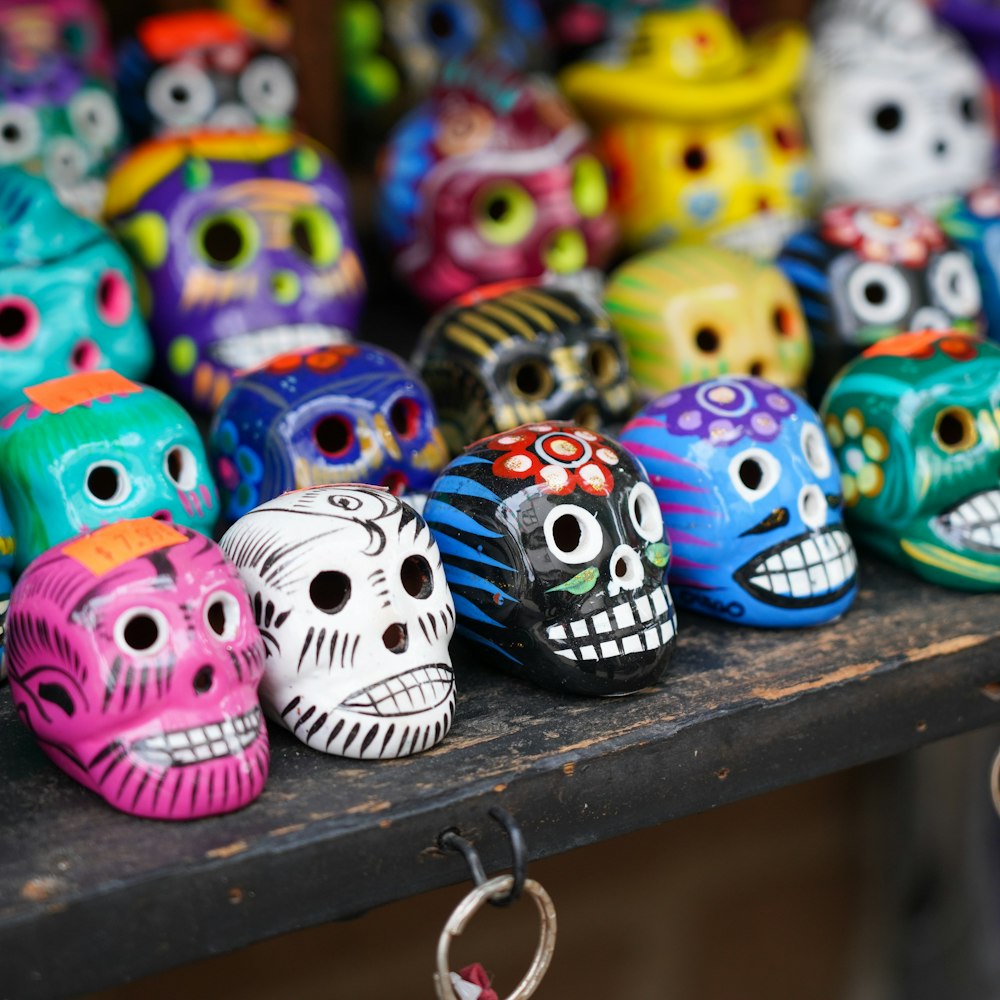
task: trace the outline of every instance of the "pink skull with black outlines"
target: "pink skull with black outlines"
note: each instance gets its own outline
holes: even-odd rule
[[[11,687],[18,713],[48,755],[61,769],[124,812],[152,818],[185,819],[232,811],[252,801],[261,792],[269,769],[268,736],[257,698],[264,657],[263,644],[237,572],[212,541],[183,526],[146,518],[116,523],[61,544],[39,556],[24,573],[13,591],[7,623],[7,658]]]

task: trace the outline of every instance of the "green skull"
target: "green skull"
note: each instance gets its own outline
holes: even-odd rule
[[[964,590],[1000,590],[1000,347],[952,332],[927,331],[900,335],[876,345],[842,370],[830,388],[820,410],[840,467],[848,521],[853,537],[932,582]]]

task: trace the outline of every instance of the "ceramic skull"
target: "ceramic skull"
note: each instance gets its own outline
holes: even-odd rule
[[[256,507],[228,530],[220,544],[236,565],[249,592],[266,648],[265,674],[260,697],[268,714],[310,747],[327,753],[359,759],[397,758],[430,748],[445,738],[455,714],[455,683],[447,646],[455,627],[455,613],[434,539],[420,515],[406,503],[383,489],[358,485],[325,485],[289,493]]]
[[[107,214],[116,232],[135,259],[151,296],[149,323],[162,373],[173,394],[191,408],[214,410],[228,389],[234,374],[286,351],[349,341],[365,298],[365,280],[349,210],[346,180],[331,158],[302,137],[253,131],[207,132],[148,142],[123,158],[109,179]]]
[[[842,366],[869,345],[907,330],[953,328],[969,334],[978,333],[982,310],[982,288],[968,253],[953,244],[930,217],[913,208],[894,210],[853,205],[841,205],[828,207],[814,224],[789,240],[776,261],[799,293],[814,348],[814,361],[809,380],[810,398],[817,402],[833,377]]]
[[[594,430],[624,420],[634,408],[635,394],[623,345],[603,309],[574,290],[515,283],[476,289],[439,312],[425,330],[413,359],[435,399],[446,441],[454,455],[470,442],[528,421],[567,419]]]
[[[963,590],[1000,590],[1000,491],[997,487],[1000,447],[1000,347],[949,332],[923,332],[900,335],[872,347],[844,369],[832,385],[822,406],[826,429],[839,465],[851,530],[857,539],[930,581]]]
[[[795,394],[759,379],[744,376],[719,378],[685,386],[649,404],[622,430],[622,443],[648,470],[674,551],[670,580],[679,605],[742,624],[775,627],[807,626],[829,621],[846,612],[857,593],[857,563],[852,541],[844,529],[838,472],[816,413]]]
[[[549,688],[582,694],[611,695],[634,691],[656,681],[671,659],[676,630],[674,609],[664,576],[670,553],[655,495],[641,466],[614,441],[569,423],[549,422],[521,426],[472,444],[439,476],[424,511],[441,549],[458,616],[458,632],[485,661]]]
[[[803,107],[815,155],[817,178],[831,201],[866,201],[881,205],[898,206],[963,193],[989,177],[994,141],[984,74],[957,35],[934,21],[930,11],[918,0],[831,0],[817,10],[814,35],[815,45],[803,88]]]
[[[157,390],[128,380],[112,370],[69,375],[28,387],[21,395],[21,403],[0,420],[0,485],[17,537],[16,568],[19,573],[38,554],[59,542],[112,521],[151,515],[210,533],[219,515],[218,497],[198,430],[189,415],[174,400]]]
[[[215,415],[210,434],[210,452],[223,494],[226,516],[234,520],[258,504],[289,490],[328,483],[365,482],[385,487],[395,494],[426,492],[448,458],[430,395],[410,367],[389,351],[370,345],[356,344],[283,354],[237,379]]]
[[[626,261],[611,274],[605,288],[605,306],[628,348],[631,370],[640,390],[651,397],[683,385],[725,373],[757,375],[784,387],[802,387],[813,357],[808,330],[795,289],[776,267],[724,248],[707,245],[676,244],[641,253]]]
[[[146,518],[118,522],[56,546],[37,558],[19,579],[11,599],[6,656],[13,698],[19,715],[51,759],[76,780],[125,812],[152,818],[185,819],[232,811],[252,801],[262,790],[268,771],[268,736],[257,696],[264,660],[263,644],[237,573],[213,542],[187,527]]]

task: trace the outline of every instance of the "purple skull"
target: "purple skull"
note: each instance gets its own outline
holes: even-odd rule
[[[300,137],[262,132],[205,133],[147,143],[128,156],[110,178],[107,214],[145,274],[151,295],[150,325],[164,375],[180,401],[205,411],[214,408],[226,393],[234,372],[257,366],[280,352],[349,341],[364,301],[365,281],[354,231],[349,217],[345,179],[333,162]]]

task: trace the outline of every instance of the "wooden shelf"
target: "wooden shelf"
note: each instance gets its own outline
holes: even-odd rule
[[[740,629],[686,614],[670,674],[657,687],[626,698],[595,700],[553,695],[496,673],[461,669],[463,653],[458,649],[460,697],[454,728],[442,746],[412,759],[362,764],[315,753],[272,726],[272,773],[261,799],[237,814],[187,823],[143,821],[118,813],[63,775],[41,754],[14,714],[8,688],[0,695],[0,996],[22,998],[59,996],[93,990],[319,922],[347,918],[393,900],[469,878],[462,858],[436,849],[438,835],[453,827],[477,843],[488,872],[506,867],[508,852],[503,833],[486,812],[500,802],[517,817],[535,859],[908,749],[952,734],[1000,721],[1000,595],[968,595],[929,586],[885,564],[867,560],[858,603],[842,621],[820,629],[792,632]]]

